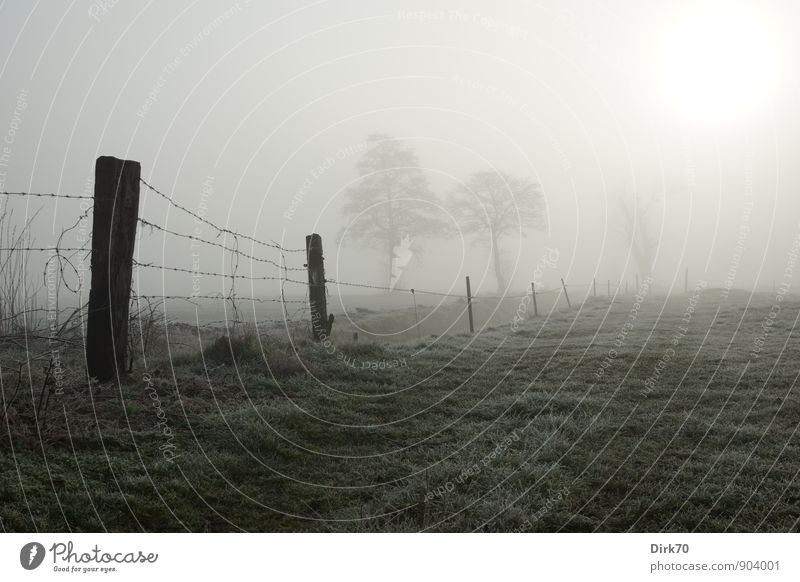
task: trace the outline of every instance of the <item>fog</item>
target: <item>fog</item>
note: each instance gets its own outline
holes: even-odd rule
[[[462,293],[466,274],[478,294],[497,292],[491,248],[479,236],[465,232],[448,201],[473,173],[488,170],[531,180],[541,187],[545,228],[523,228],[500,240],[508,292],[525,290],[544,256],[552,263],[538,274],[543,288],[567,282],[633,281],[638,267],[621,207],[649,207],[639,227],[657,242],[652,262],[652,278],[664,288],[683,291],[684,273],[718,287],[763,288],[780,278],[798,228],[800,168],[794,159],[800,137],[797,98],[798,45],[791,27],[800,16],[800,7],[787,1],[730,3],[678,2],[407,2],[133,3],[95,0],[64,5],[7,1],[1,6],[0,127],[4,144],[0,190],[91,195],[95,159],[103,154],[141,162],[142,178],[183,206],[233,231],[300,249],[308,233],[322,235],[328,278],[384,286],[388,280],[379,245],[347,240],[354,219],[342,211],[359,179],[357,165],[369,148],[368,136],[384,133],[414,151],[437,204],[431,212],[450,227],[437,234],[413,237],[399,286]],[[724,92],[700,95],[696,87],[685,87],[665,62],[679,50],[684,24],[710,9],[720,17],[701,33],[715,51],[728,12],[747,23]],[[18,221],[42,207],[34,223],[36,241],[51,244],[81,211],[74,201],[9,200]],[[142,228],[136,254],[140,262],[192,268],[191,244]],[[176,231],[191,232],[192,220],[143,187],[139,216]],[[142,272],[136,275],[140,292],[188,293],[192,283],[178,273]],[[202,270],[221,272],[232,268],[224,250],[204,249]],[[275,291],[275,286],[238,283],[240,293],[262,295]],[[226,282],[209,278],[203,283],[208,294],[225,290]],[[269,273],[242,260],[239,273]],[[239,248],[257,255],[262,250],[239,240]],[[303,267],[303,257],[286,257],[287,264]],[[204,228],[205,238],[232,241]]]
[[[516,532],[790,532],[798,530],[798,396],[800,221],[800,40],[798,0],[476,0],[270,1],[0,0],[0,529],[4,532]],[[515,570],[555,580],[569,567],[616,580],[642,580],[642,573],[748,571],[786,574],[789,557],[773,534],[761,547],[752,536],[710,546],[636,541],[624,558],[605,543],[539,552],[535,566],[507,536],[498,544],[396,547],[382,560],[375,544],[304,546],[296,553],[273,537],[257,551],[216,543],[212,552],[150,536],[127,548],[120,538],[52,544],[8,538],[24,570],[139,572],[160,581],[174,565],[187,580],[194,566],[207,576],[216,557],[236,580],[246,571],[290,572],[293,580],[320,564],[326,579],[373,580],[382,563],[391,563],[390,579],[445,573],[461,582]]]

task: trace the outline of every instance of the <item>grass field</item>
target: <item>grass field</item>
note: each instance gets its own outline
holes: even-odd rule
[[[798,423],[800,419],[796,325],[800,302],[788,297],[771,317],[772,296],[733,293],[723,301],[717,288],[690,296],[648,297],[639,305],[632,296],[589,301],[578,308],[555,311],[512,328],[510,319],[495,318],[480,334],[455,333],[391,343],[288,344],[280,339],[249,337],[237,339],[235,366],[226,341],[213,343],[213,334],[173,330],[169,354],[166,342],[119,385],[91,386],[81,381],[81,353],[64,356],[65,376],[58,394],[52,394],[46,419],[33,419],[42,371],[33,365],[2,423],[0,446],[0,514],[3,531],[152,531],[797,531],[800,512]],[[4,347],[2,373],[4,402],[11,398],[19,370],[9,366],[14,348]],[[203,358],[195,344],[202,339],[206,350]]]

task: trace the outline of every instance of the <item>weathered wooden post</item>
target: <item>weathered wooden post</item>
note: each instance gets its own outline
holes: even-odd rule
[[[471,293],[470,280],[469,276],[466,276],[466,290],[467,296],[468,314],[470,333],[474,333],[474,324],[472,306],[472,297]]]
[[[593,277],[592,290],[593,288],[593,298],[596,298],[596,278]]]
[[[607,283],[607,294],[609,298],[611,297],[610,286],[610,280],[608,280]]]
[[[566,285],[563,278],[561,278],[562,286],[564,292],[568,307],[569,308],[571,309],[571,305],[568,294]]]
[[[532,297],[533,303],[534,312],[534,316],[538,316],[538,308],[537,303],[535,286],[535,282],[531,282]]]
[[[103,155],[96,160],[94,194],[91,270],[91,283],[87,323],[86,353],[89,376],[105,381],[122,374],[127,368],[128,326],[133,254],[137,227],[141,167],[139,162],[123,160]]]
[[[312,333],[314,341],[325,341],[330,335],[334,317],[327,314],[327,305],[324,266],[323,250],[321,236],[317,234],[306,235],[306,248],[309,295],[309,301],[311,313]]]
[[[419,322],[418,309],[414,290],[413,287],[410,291],[412,295],[414,307],[415,317],[415,326],[417,329],[417,335],[418,339],[421,339],[421,330]]]

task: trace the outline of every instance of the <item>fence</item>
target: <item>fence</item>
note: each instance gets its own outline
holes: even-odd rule
[[[94,196],[53,193],[2,192],[1,195],[88,201],[87,206],[72,226],[63,230],[54,246],[34,246],[24,232],[30,221],[11,236],[0,236],[0,253],[47,252],[49,256],[45,264],[45,283],[49,289],[48,271],[58,273],[56,288],[63,284],[69,291],[78,292],[66,283],[65,270],[79,271],[74,264],[76,255],[91,256],[91,285],[88,302],[76,308],[59,309],[58,304],[45,307],[17,303],[7,294],[0,302],[0,326],[22,318],[25,326],[29,315],[43,313],[59,322],[58,336],[71,325],[86,323],[85,349],[89,374],[104,382],[127,369],[128,330],[131,304],[137,305],[140,314],[167,300],[221,299],[229,303],[234,313],[233,322],[239,321],[238,304],[243,302],[280,304],[287,315],[287,304],[308,305],[312,333],[314,340],[323,341],[331,334],[334,316],[327,312],[327,286],[366,289],[408,294],[413,304],[418,335],[420,328],[417,295],[464,299],[471,334],[475,331],[473,303],[478,300],[531,299],[534,317],[539,315],[537,297],[556,293],[555,304],[563,297],[569,309],[572,305],[568,289],[586,288],[586,298],[598,296],[596,279],[589,284],[567,284],[562,277],[560,287],[539,290],[533,282],[528,293],[517,295],[475,295],[467,275],[464,294],[411,288],[390,287],[326,278],[322,240],[318,234],[307,235],[304,248],[287,248],[274,241],[267,241],[221,226],[178,203],[171,197],[141,178],[139,163],[100,156],[95,165]],[[165,236],[191,241],[192,245],[214,247],[227,254],[231,267],[229,272],[219,272],[141,261],[133,256],[137,235],[144,229],[157,230]],[[228,293],[180,295],[136,294],[132,288],[134,270],[155,270],[200,276],[215,276],[230,282]],[[139,215],[141,186],[147,196],[152,195],[191,219],[194,224],[210,227],[216,234],[215,238],[201,237],[199,228],[186,232],[167,227]],[[281,290],[277,297],[240,296],[236,291],[236,281],[278,281]],[[92,213],[92,230],[80,246],[62,246],[64,236],[86,222]],[[239,273],[239,259],[245,259],[278,272],[262,275]],[[306,299],[286,299],[285,285],[298,285],[305,291]],[[623,282],[607,281],[606,293],[609,298],[622,294]],[[287,264],[287,255],[305,258],[303,266]],[[248,243],[252,250],[248,253],[239,249],[242,242]],[[683,286],[688,293],[688,268]],[[277,253],[273,259],[264,253]],[[624,293],[629,293],[627,280]],[[7,265],[0,265],[0,274]]]
[[[89,375],[103,382],[127,370],[128,330],[131,305],[144,305],[143,309],[152,309],[152,304],[169,300],[222,299],[229,302],[234,312],[234,321],[238,320],[238,302],[244,302],[288,304],[306,304],[305,300],[286,299],[283,285],[292,284],[307,286],[309,282],[290,276],[290,272],[309,271],[306,266],[288,266],[286,255],[306,253],[304,248],[292,249],[223,227],[179,204],[141,178],[139,163],[100,156],[95,164],[94,196],[50,193],[3,192],[2,196],[15,196],[92,201],[73,226],[62,231],[54,246],[29,245],[23,235],[30,221],[23,226],[21,234],[2,238],[0,258],[16,257],[31,252],[49,253],[45,265],[45,285],[50,286],[48,273],[54,269],[59,275],[51,285],[57,289],[65,282],[64,269],[79,270],[75,267],[76,255],[81,255],[81,261],[91,256],[91,283],[88,302],[66,313],[54,306],[40,307],[25,300],[15,302],[6,294],[0,300],[0,324],[28,329],[33,321],[41,324],[41,313],[49,320],[86,323],[85,351]],[[141,228],[155,229],[167,236],[190,240],[192,245],[215,247],[230,256],[231,272],[215,272],[147,262],[134,258],[134,247]],[[154,269],[201,276],[218,276],[230,281],[228,293],[182,295],[160,294],[137,294],[132,290],[133,272],[140,269]],[[143,186],[147,195],[155,195],[176,210],[189,216],[193,223],[211,227],[217,238],[198,236],[199,230],[183,232],[160,225],[154,220],[139,216],[140,190]],[[275,280],[282,286],[279,297],[246,297],[236,293],[236,280]],[[63,246],[64,236],[75,228],[92,213],[91,232],[82,246]],[[278,272],[255,276],[237,272],[240,257],[274,269]],[[240,250],[240,244],[246,241],[252,247],[276,252],[275,258]],[[64,335],[58,331],[48,336],[51,340]]]

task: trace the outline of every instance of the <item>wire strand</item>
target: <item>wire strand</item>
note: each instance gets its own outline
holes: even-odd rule
[[[133,262],[134,266],[142,268],[147,268],[171,271],[185,273],[196,275],[211,276],[225,278],[229,278],[253,280],[270,280],[307,285],[308,282],[289,278],[272,276],[253,276],[225,273],[210,272],[156,264],[152,263],[142,263],[134,259]]]
[[[0,192],[0,195],[6,196],[37,197],[62,198],[63,199],[93,199],[93,196],[60,194],[58,193],[44,193],[22,192],[4,192]]]
[[[197,220],[214,228],[221,234],[229,234],[252,242],[264,246],[280,250],[284,252],[305,252],[305,249],[288,249],[274,242],[265,242],[245,234],[236,232],[224,227],[219,226],[200,215],[175,202],[172,198],[151,185],[143,179],[140,178],[141,183],[149,189],[167,201],[173,206],[188,214]]]
[[[226,246],[218,242],[205,239],[192,235],[178,232],[161,226],[142,218],[136,218],[140,223],[148,227],[156,229],[168,234],[182,238],[217,247],[224,250],[257,262],[266,263],[287,271],[306,271],[306,268],[294,267],[289,267],[278,263],[270,259],[256,257],[240,251],[232,247]]]
[[[142,299],[146,299],[150,300],[157,299],[161,300],[174,299],[179,299],[191,302],[196,299],[204,299],[229,300],[233,297],[221,294],[213,295],[194,295],[190,296],[176,295],[153,295],[148,294],[144,295],[132,295],[131,300]],[[236,300],[260,303],[289,303],[294,304],[305,303],[305,300],[287,300],[272,298],[264,298],[236,296]]]

